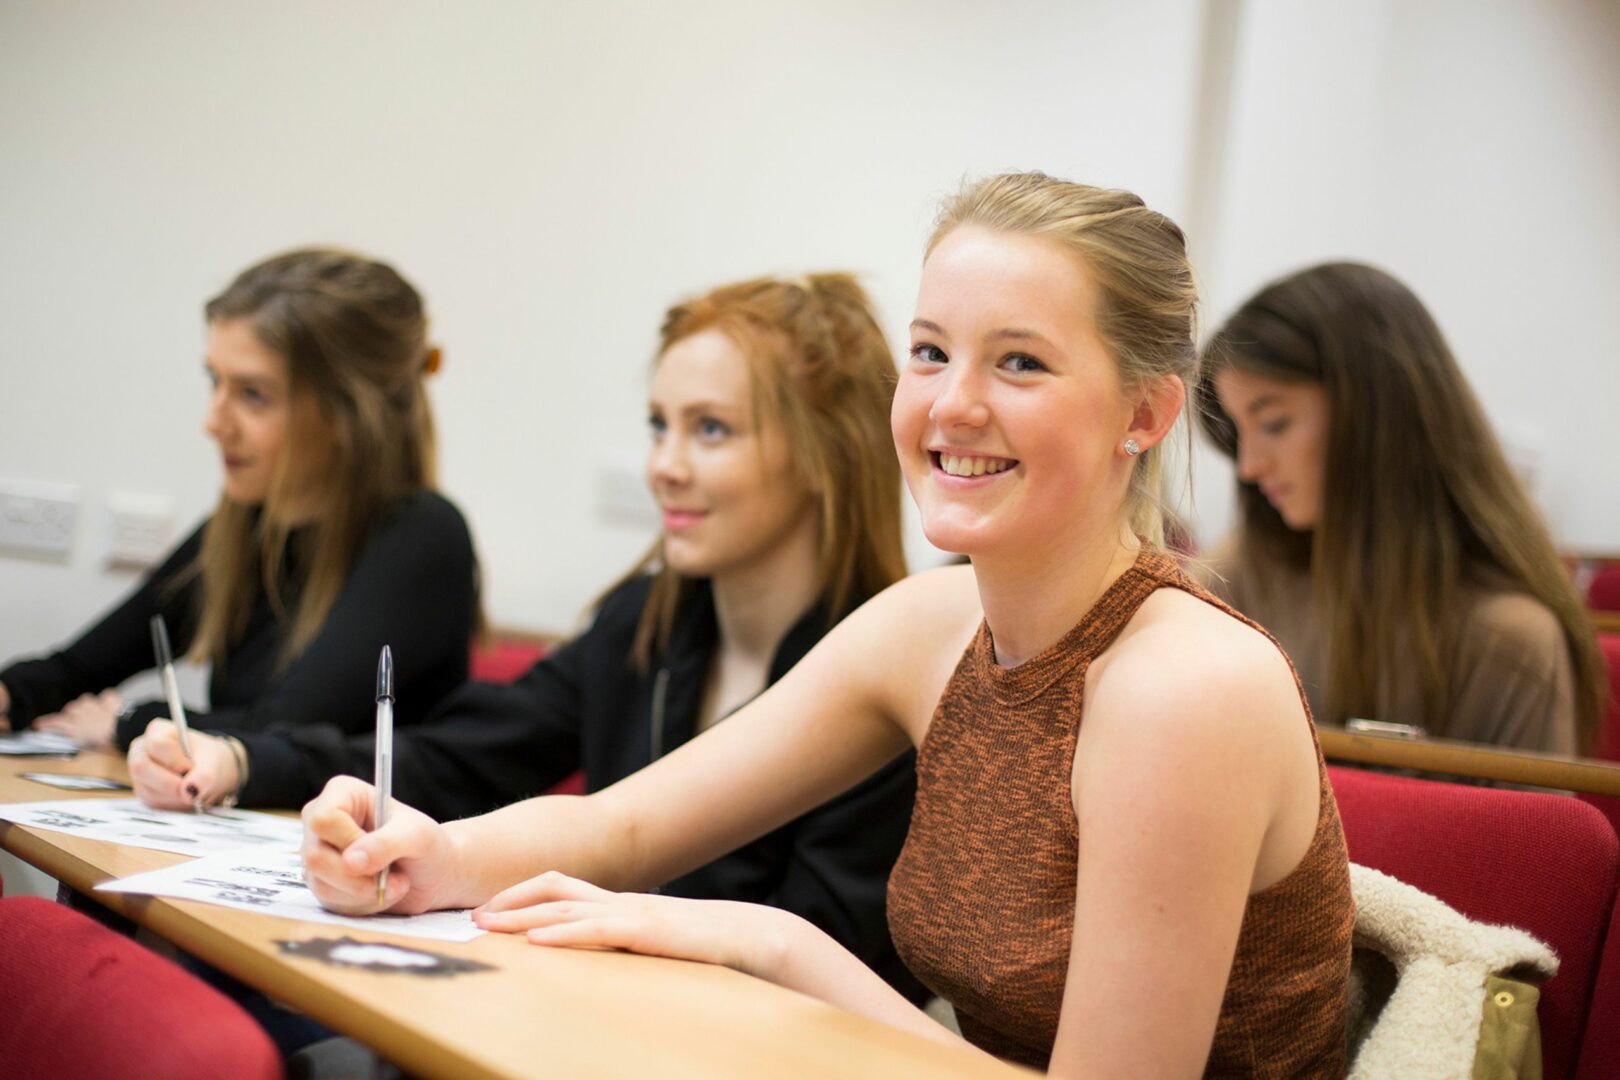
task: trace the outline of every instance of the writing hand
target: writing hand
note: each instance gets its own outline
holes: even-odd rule
[[[354,777],[337,776],[303,809],[305,878],[322,907],[343,914],[371,914],[380,911],[415,914],[447,906],[455,878],[456,848],[446,829],[421,812],[393,801],[386,826],[374,831],[375,787]],[[377,874],[385,867],[389,868],[383,903],[377,903]]]
[[[177,727],[168,719],[154,719],[144,734],[131,743],[128,758],[130,775],[138,798],[148,806],[161,809],[189,810],[199,798],[205,805],[215,805],[237,790],[240,783],[235,757],[224,739],[192,729],[188,734],[192,755],[189,759],[182,750]]]

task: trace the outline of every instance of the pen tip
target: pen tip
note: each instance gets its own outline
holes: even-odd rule
[[[378,665],[376,695],[378,700],[388,699],[392,701],[394,694],[394,680],[392,656],[390,647],[385,644],[382,648]]]

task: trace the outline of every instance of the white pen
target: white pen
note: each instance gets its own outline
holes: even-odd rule
[[[170,718],[176,727],[182,752],[190,759],[189,728],[174,669],[172,653],[164,619],[160,613],[151,617],[150,624],[156,658],[169,708]],[[194,811],[198,813],[204,812],[200,792],[193,800]]]
[[[389,646],[383,645],[379,660],[376,689],[376,727],[374,753],[374,782],[376,793],[374,828],[381,829],[387,822],[391,793],[394,684],[392,655]],[[388,868],[386,865],[377,875],[377,901],[380,908],[385,897]]]

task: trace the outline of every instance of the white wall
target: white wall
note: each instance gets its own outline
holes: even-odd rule
[[[1574,549],[1620,550],[1620,151],[1620,4],[1599,2],[1557,4],[1374,0],[1353,4],[1261,0],[1244,5],[1239,21],[1236,75],[1212,257],[1204,263],[1206,322],[1211,330],[1241,301],[1271,278],[1327,258],[1352,258],[1381,265],[1406,281],[1430,306],[1515,460],[1533,472],[1533,486],[1561,544]],[[1230,515],[1230,468],[1208,453],[1199,460],[1199,510],[1205,536],[1216,535]]]
[[[433,389],[442,435],[442,484],[469,516],[486,565],[489,607],[497,623],[560,629],[651,540],[649,531],[597,519],[593,492],[602,466],[637,469],[644,440],[644,378],[659,316],[672,300],[723,281],[766,272],[848,267],[865,273],[896,341],[908,318],[921,244],[935,202],[965,174],[1025,166],[1132,187],[1174,212],[1182,194],[1199,6],[1191,0],[1131,6],[827,2],[793,7],[721,0],[677,4],[383,3],[245,5],[11,0],[0,20],[0,477],[79,483],[88,503],[78,552],[69,566],[0,560],[0,657],[62,638],[129,585],[129,577],[101,571],[98,510],[112,490],[169,495],[188,525],[207,512],[218,480],[214,452],[201,433],[200,304],[242,266],[279,248],[319,241],[347,244],[391,258],[425,291],[447,362]]]
[[[101,568],[103,508],[112,491],[168,496],[186,528],[212,504],[218,465],[201,427],[200,304],[249,261],[299,243],[338,242],[389,257],[424,289],[447,360],[433,390],[442,435],[444,487],[469,515],[486,565],[490,609],[497,623],[558,630],[646,545],[649,532],[599,517],[595,501],[602,470],[635,469],[643,442],[642,383],[659,314],[676,297],[744,275],[846,266],[865,273],[896,343],[909,314],[921,242],[935,201],[964,175],[1022,166],[1135,189],[1174,216],[1195,208],[1193,184],[1220,183],[1216,212],[1194,224],[1212,321],[1272,275],[1332,254],[1373,258],[1403,273],[1434,306],[1498,422],[1540,435],[1548,504],[1570,543],[1620,548],[1613,421],[1620,259],[1613,192],[1620,190],[1614,14],[1593,4],[1554,6],[1247,4],[1239,12],[1231,113],[1211,171],[1194,167],[1203,6],[1196,1],[975,4],[838,0],[793,6],[702,0],[682,4],[378,3],[8,0],[0,9],[0,478],[77,483],[85,498],[78,549],[67,565],[0,559],[0,658],[63,639],[132,580]],[[1227,474],[1202,466],[1198,510],[1217,530],[1230,503]]]

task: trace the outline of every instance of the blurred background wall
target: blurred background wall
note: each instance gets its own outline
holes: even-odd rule
[[[248,263],[296,244],[339,243],[391,260],[425,292],[446,362],[432,389],[441,438],[442,486],[467,514],[485,564],[487,605],[497,625],[562,632],[655,535],[639,493],[645,378],[661,311],[679,297],[740,276],[847,267],[865,276],[895,345],[903,347],[922,246],[936,201],[966,177],[1018,167],[1134,190],[1187,225],[1206,296],[1206,330],[1265,280],[1323,258],[1363,258],[1397,272],[1431,305],[1566,548],[1620,550],[1620,4],[1239,0],[1004,2],[635,3],[385,2],[248,4],[197,0],[5,0],[0,5],[0,486],[66,485],[78,504],[70,551],[58,559],[0,558],[0,658],[61,641],[132,585],[134,571],[107,566],[113,506],[133,504],[170,519],[175,540],[206,515],[217,494],[218,455],[203,434],[202,303]],[[1200,449],[1188,511],[1205,542],[1230,522],[1232,477],[1225,462]],[[940,558],[913,534],[913,566]]]

